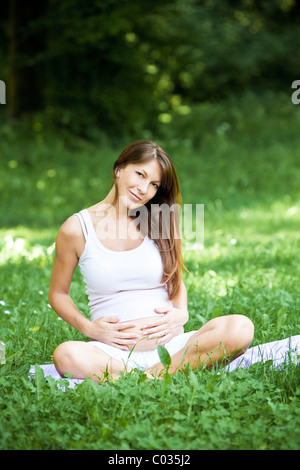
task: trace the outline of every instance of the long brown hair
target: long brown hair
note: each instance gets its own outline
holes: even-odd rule
[[[182,261],[181,242],[179,227],[179,221],[182,203],[179,185],[175,169],[169,157],[163,149],[157,144],[148,140],[142,140],[133,143],[126,147],[115,162],[113,169],[113,176],[115,184],[115,202],[118,196],[117,192],[116,175],[117,170],[125,167],[129,164],[136,164],[156,159],[162,170],[162,174],[161,183],[154,197],[145,204],[147,216],[146,223],[139,224],[140,229],[144,235],[153,238],[160,252],[162,260],[163,268],[162,283],[166,283],[169,297],[171,300],[177,295],[180,290],[181,284],[181,270],[184,266]],[[159,208],[163,206],[168,205],[170,218],[168,226],[168,237],[164,236],[165,232],[164,219]],[[158,236],[154,238],[150,235],[157,232]]]

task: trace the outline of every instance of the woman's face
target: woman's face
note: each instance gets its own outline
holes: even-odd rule
[[[161,167],[156,159],[149,160],[151,161],[133,164],[129,164],[125,167],[116,171],[116,184],[118,188],[118,192],[119,198],[122,198],[122,202],[129,208],[134,208],[145,204],[154,197],[161,183],[162,171]]]

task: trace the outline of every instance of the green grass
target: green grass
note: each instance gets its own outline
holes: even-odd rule
[[[51,363],[53,350],[61,341],[85,338],[61,320],[48,305],[47,295],[54,252],[54,241],[59,225],[71,214],[99,200],[109,187],[112,163],[124,145],[112,145],[105,139],[92,143],[35,131],[27,139],[20,131],[6,127],[0,150],[0,193],[2,209],[0,235],[0,339],[6,343],[6,364],[0,366],[0,449],[187,449],[300,449],[299,384],[299,364],[292,363],[279,370],[273,370],[269,363],[253,365],[250,369],[231,372],[187,369],[170,379],[147,381],[144,374],[139,372],[124,375],[115,383],[109,380],[100,387],[87,379],[74,390],[61,391],[52,380],[45,382],[40,369],[32,382],[28,380],[29,365]],[[191,250],[184,244],[185,263],[189,271],[184,277],[188,292],[190,317],[186,330],[193,330],[215,316],[232,313],[243,313],[251,318],[255,326],[254,345],[299,334],[300,326],[299,314],[300,308],[299,265],[300,227],[299,115],[298,109],[282,98],[276,104],[267,96],[262,102],[249,96],[241,106],[231,102],[228,107],[200,105],[183,123],[173,120],[173,133],[166,128],[165,146],[175,161],[185,203],[204,204],[205,216],[204,249]],[[88,307],[80,272],[76,269],[71,294],[81,311],[88,316]]]

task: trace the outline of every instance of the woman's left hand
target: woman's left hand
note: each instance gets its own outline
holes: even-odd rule
[[[168,306],[160,307],[155,309],[156,313],[164,314],[164,316],[154,320],[149,321],[148,324],[141,328],[143,335],[150,339],[157,338],[157,344],[165,345],[167,343],[175,336],[179,334],[183,333],[183,325],[187,322],[188,318],[188,311],[185,309],[175,307],[172,305],[166,305]]]

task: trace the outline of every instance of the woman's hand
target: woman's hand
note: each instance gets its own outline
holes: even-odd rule
[[[102,342],[118,348],[122,350],[129,350],[136,344],[137,340],[140,336],[134,332],[130,333],[126,333],[121,330],[133,328],[137,325],[134,323],[129,321],[125,322],[119,322],[119,319],[116,317],[102,317],[92,322],[92,331],[89,335],[91,340],[101,341]]]
[[[164,314],[164,316],[154,320],[149,321],[148,324],[141,328],[143,335],[150,339],[157,338],[157,344],[165,345],[168,342],[175,336],[179,334],[183,333],[183,325],[187,322],[188,318],[188,313],[187,309],[174,307],[173,305],[169,305],[162,307],[154,309],[157,313]]]

